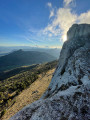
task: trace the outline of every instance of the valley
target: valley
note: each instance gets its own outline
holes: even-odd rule
[[[39,99],[40,99],[40,98],[46,90],[48,87],[51,81],[52,75],[55,69],[52,69],[48,71],[48,73],[47,71],[45,75],[41,74],[40,74],[38,79],[34,82],[26,89],[21,92],[15,99],[16,102],[9,108],[7,110],[5,114],[2,119],[3,120],[7,120],[20,110],[27,105]]]
[[[52,75],[57,65],[58,61],[51,61],[53,62],[46,63],[39,65],[29,66],[23,67],[23,69],[18,68],[7,72],[11,73],[10,77],[9,75],[8,78],[1,81],[0,82],[0,115],[2,118],[5,113],[3,120],[8,120],[7,118],[11,117],[13,115],[21,109],[26,105],[31,103],[40,98],[47,88],[51,80]],[[13,72],[15,73],[15,70],[17,70],[18,72],[17,74],[13,74],[12,75]],[[32,69],[30,68],[31,66],[32,68]]]

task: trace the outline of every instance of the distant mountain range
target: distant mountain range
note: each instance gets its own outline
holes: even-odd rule
[[[52,55],[58,59],[60,54],[60,48],[40,48],[36,47],[24,46],[20,46],[6,47],[7,46],[3,47],[5,46],[0,46],[0,56],[3,56],[8,54],[14,51],[16,51],[20,49],[22,49],[24,51],[32,51],[45,52],[51,55]]]
[[[32,51],[24,51],[20,49],[20,50],[12,52],[13,53],[10,53],[7,55],[0,57],[0,71],[7,70],[22,66],[27,65],[38,64],[46,62],[50,62],[51,61],[56,60],[56,57],[53,56],[49,54],[44,52]]]

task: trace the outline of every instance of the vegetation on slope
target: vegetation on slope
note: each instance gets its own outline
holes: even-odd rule
[[[34,82],[26,89],[22,91],[19,95],[15,97],[15,102],[12,106],[8,108],[4,115],[1,119],[4,120],[8,120],[20,110],[24,107],[41,98],[41,97],[48,87],[51,81],[52,76],[55,69],[56,68],[52,69],[51,69],[46,72],[46,74],[43,73],[39,74],[39,78]]]
[[[0,81],[0,116],[2,117],[5,112],[5,110],[11,106],[15,103],[15,98],[20,92],[28,87],[38,78],[39,74],[44,73],[44,74],[49,70],[55,68],[56,64],[57,66],[57,61],[52,61],[54,62],[50,62],[45,64],[39,65],[35,67],[30,70],[25,69],[27,70],[25,71],[20,73],[15,75],[16,76],[11,76],[11,77],[4,80]]]
[[[0,81],[1,81],[8,78],[12,76],[16,76],[15,75],[29,70],[29,71],[33,69],[34,68],[40,64],[33,64],[35,65],[25,66],[18,67],[16,68],[11,70],[0,72]]]

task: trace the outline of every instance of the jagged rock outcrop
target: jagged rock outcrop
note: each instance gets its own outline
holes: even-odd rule
[[[27,106],[20,111],[14,116],[9,120],[89,120],[90,116],[90,25],[88,24],[79,24],[81,25],[74,24],[69,30],[67,34],[67,37],[68,39],[64,44],[61,51],[58,65],[55,72],[54,72],[52,80],[49,86],[47,91],[44,94],[41,99]]]

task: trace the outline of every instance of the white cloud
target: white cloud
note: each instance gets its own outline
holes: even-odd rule
[[[51,8],[52,6],[53,5],[49,2],[48,1],[47,6]]]
[[[77,18],[77,15],[71,12],[71,9],[67,8],[68,9],[64,8],[59,8],[57,12],[56,17],[53,21],[53,23],[52,23],[54,27],[59,27],[57,28],[61,31],[59,32],[62,32],[62,37],[65,35],[71,25],[74,24]]]
[[[90,9],[88,12],[84,13],[81,14],[78,18],[79,23],[86,23],[90,24]]]
[[[48,35],[49,32],[54,35],[57,36],[59,35],[60,37],[62,34],[62,39],[65,38],[65,35],[71,25],[74,24],[77,19],[77,15],[71,12],[71,9],[67,8],[59,8],[57,11],[56,15],[52,23],[50,24],[44,29],[44,33],[47,33]]]
[[[53,17],[54,15],[54,10],[53,8],[50,12],[50,14],[49,18]]]
[[[53,36],[51,35],[56,36],[60,36],[60,40],[61,40],[65,41],[66,39],[66,34],[68,30],[72,25],[72,24],[77,23],[89,23],[90,25],[90,11],[83,13],[82,13],[79,15],[74,12],[72,8],[73,6],[74,5],[75,5],[75,0],[64,0],[64,4],[63,8],[59,8],[56,13],[55,15],[54,13],[54,18],[52,22],[48,24],[48,25],[43,31],[43,33],[48,35],[48,37]],[[49,18],[52,18],[50,17],[51,15],[52,17],[51,12]],[[73,3],[74,3],[74,4],[70,4]]]
[[[47,5],[50,9],[50,13],[49,18],[53,17],[54,15],[54,9],[52,7],[52,3],[48,2]]]
[[[67,7],[75,0],[64,0],[64,6]]]

